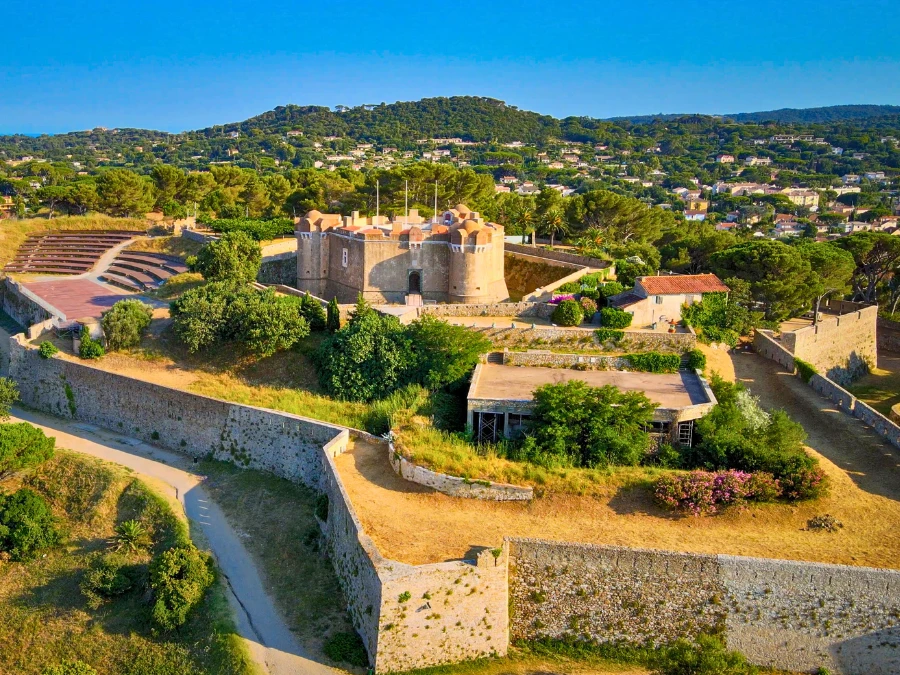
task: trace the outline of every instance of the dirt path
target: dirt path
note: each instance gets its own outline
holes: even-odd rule
[[[766,408],[783,408],[792,418],[803,426],[809,436],[807,444],[843,470],[861,490],[900,502],[900,452],[861,422],[843,413],[835,406],[815,392],[800,379],[786,372],[776,363],[750,351],[741,350],[731,354],[736,378],[746,384]]]
[[[818,500],[794,505],[776,504],[757,505],[743,511],[734,510],[715,517],[699,518],[675,515],[656,506],[648,489],[618,487],[613,480],[603,495],[595,497],[549,494],[530,503],[491,502],[450,497],[400,478],[392,471],[385,448],[355,441],[335,462],[365,530],[386,557],[415,565],[467,557],[473,547],[495,547],[507,536],[608,544],[689,552],[716,553],[895,568],[900,567],[900,540],[895,536],[900,523],[900,503],[859,489],[841,469],[822,457],[822,466],[832,483],[830,494]],[[827,513],[836,516],[846,527],[830,535],[805,530],[807,519]]]
[[[214,555],[230,590],[230,600],[237,619],[238,629],[258,664],[270,675],[334,675],[339,672],[312,660],[304,653],[264,589],[263,581],[249,554],[217,505],[210,500],[201,484],[204,477],[192,473],[190,459],[87,424],[71,422],[35,412],[15,409],[12,421],[26,421],[44,430],[48,435],[56,438],[59,446],[106,460],[129,468],[154,485],[164,484],[183,507],[191,525],[191,535],[199,546],[208,547]]]

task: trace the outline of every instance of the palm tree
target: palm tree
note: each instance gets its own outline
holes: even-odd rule
[[[540,221],[541,233],[550,235],[550,247],[553,248],[554,244],[554,240],[557,235],[566,236],[570,231],[570,227],[561,209],[554,207],[549,209],[541,216]]]
[[[513,214],[511,219],[513,224],[522,229],[523,245],[525,236],[529,232],[533,234],[535,230],[536,220],[535,212],[533,207],[526,203],[522,203]],[[535,246],[534,236],[532,236],[532,245]]]

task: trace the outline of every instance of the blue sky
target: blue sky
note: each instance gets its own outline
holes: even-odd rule
[[[241,120],[282,104],[352,105],[464,94],[492,96],[527,109],[558,116],[585,115],[596,117],[664,112],[734,112],[853,103],[900,104],[900,0],[758,0],[754,3],[637,0],[609,2],[442,2],[284,1],[248,2],[193,0],[125,1],[4,0],[4,42],[0,59],[0,132],[49,133],[96,127],[141,127],[177,131]]]

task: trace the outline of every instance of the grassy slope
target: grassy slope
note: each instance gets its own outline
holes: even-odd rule
[[[114,218],[99,214],[84,216],[64,216],[51,219],[41,218],[34,218],[18,220],[11,219],[0,221],[0,268],[7,264],[13,257],[17,249],[29,234],[53,231],[68,230],[109,230],[113,229],[126,230],[146,231],[147,223],[142,219],[120,218]]]
[[[117,522],[132,518],[140,519],[149,526],[157,549],[187,538],[187,529],[164,500],[125,471],[99,461],[59,450],[54,458],[23,479],[7,479],[0,487],[10,492],[23,484],[46,496],[66,533],[64,544],[48,552],[43,558],[26,563],[0,562],[0,672],[30,674],[66,659],[78,658],[105,675],[167,675],[220,674],[249,675],[256,671],[234,629],[223,586],[217,582],[200,609],[182,630],[172,634],[153,636],[149,623],[146,594],[139,590],[107,603],[96,611],[88,608],[78,586],[91,560],[106,548]],[[146,566],[149,554],[135,556],[134,563]]]
[[[203,246],[201,243],[181,237],[167,236],[141,240],[129,245],[128,250],[134,251],[159,253],[172,256],[179,257],[183,259],[191,255],[196,255]]]

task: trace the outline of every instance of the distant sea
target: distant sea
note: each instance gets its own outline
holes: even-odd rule
[[[32,137],[38,137],[46,134],[43,133],[26,133],[11,131],[0,131],[0,135],[8,136],[17,135]]]

